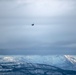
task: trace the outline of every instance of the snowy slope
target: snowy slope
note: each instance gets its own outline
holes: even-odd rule
[[[19,63],[32,63],[45,64],[51,65],[62,68],[62,69],[75,70],[76,70],[76,58],[73,57],[75,56],[65,55],[50,55],[44,56],[36,55],[32,55],[28,56],[30,55],[26,56],[21,55],[23,56],[16,56],[12,55],[14,56],[0,56],[0,63],[4,62],[2,63],[7,62],[12,62],[16,63],[14,62]]]
[[[68,70],[64,70],[54,66],[43,64],[27,63],[23,63],[19,64],[16,62],[11,65],[11,63],[7,62],[9,63],[2,63],[0,66],[0,75],[76,75],[76,71]]]

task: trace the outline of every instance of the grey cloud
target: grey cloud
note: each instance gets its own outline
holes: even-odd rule
[[[63,5],[64,7],[66,2],[66,8],[63,9],[66,9],[67,7],[67,2],[69,7],[68,6],[67,13],[66,10],[62,12],[58,12],[61,14],[57,15],[53,15],[52,17],[51,13],[50,13],[46,11],[46,13],[43,12],[43,14],[39,11],[40,13],[36,13],[36,8],[34,12],[32,9],[33,9],[33,3],[35,6],[35,3],[34,2],[30,3],[22,3],[18,4],[15,0],[13,1],[5,1],[5,0],[0,3],[0,35],[0,54],[45,54],[74,54],[76,53],[75,49],[76,50],[76,18],[76,2],[75,0],[71,0],[71,2],[68,1],[70,0],[64,1],[64,3]],[[34,23],[35,23],[35,26],[32,27],[31,24]],[[44,11],[47,10],[47,9],[44,9]],[[65,12],[64,14],[61,13]],[[28,11],[32,10],[31,11],[31,12]],[[56,12],[55,12],[56,14],[58,13]],[[47,7],[48,8],[49,10],[49,7]],[[51,0],[47,0],[49,1]],[[39,8],[37,9],[39,10]],[[62,2],[63,4],[63,1]],[[69,11],[70,10],[72,11]],[[40,15],[41,14],[43,15]]]

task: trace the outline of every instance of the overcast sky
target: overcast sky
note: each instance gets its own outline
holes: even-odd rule
[[[38,54],[42,55],[51,54],[76,54],[76,0],[0,0],[0,54]],[[30,25],[33,23],[35,23],[35,25],[33,26]]]

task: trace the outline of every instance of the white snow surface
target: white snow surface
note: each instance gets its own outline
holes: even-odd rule
[[[3,62],[10,62],[23,63],[33,63],[46,64],[51,65],[65,69],[75,70],[76,68],[76,57],[75,59],[76,56],[74,55],[44,55],[46,56],[42,55],[0,55],[0,63]]]

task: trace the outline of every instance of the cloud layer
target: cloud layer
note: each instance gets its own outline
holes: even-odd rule
[[[74,0],[40,0],[18,0],[6,1],[4,0],[0,2],[0,36],[0,54],[45,54],[43,55],[48,54],[74,54],[76,49],[76,28],[76,9],[76,1]],[[32,28],[31,23],[35,23],[35,26],[33,27]]]

